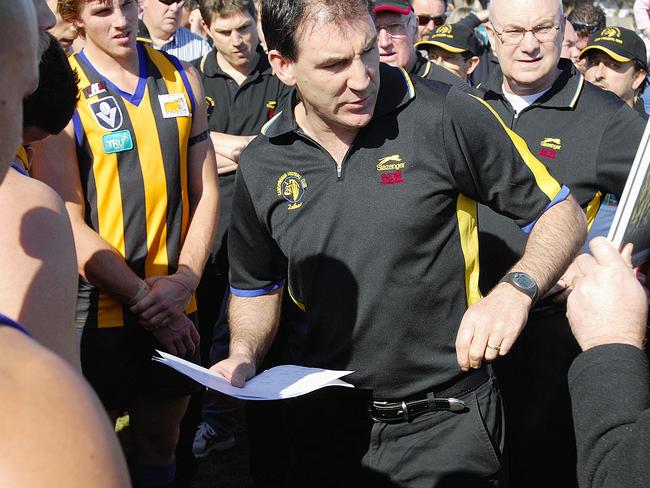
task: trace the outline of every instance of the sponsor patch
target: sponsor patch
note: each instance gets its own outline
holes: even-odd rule
[[[109,154],[129,151],[133,149],[133,140],[130,131],[126,130],[106,134],[102,137],[102,141],[105,153]]]
[[[105,83],[101,82],[96,82],[98,83],[93,83],[85,88],[83,90],[84,98],[89,99],[104,93],[106,92],[106,87]]]
[[[190,117],[190,111],[186,99],[182,93],[176,93],[172,94],[158,95],[161,110],[164,118],[169,119],[169,118],[186,117]]]

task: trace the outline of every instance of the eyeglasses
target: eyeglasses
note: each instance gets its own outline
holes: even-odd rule
[[[582,32],[590,35],[597,31],[601,26],[600,24],[596,23],[587,23],[580,21],[570,21],[571,24],[577,32]]]
[[[417,15],[419,26],[424,26],[428,25],[432,20],[436,27],[444,25],[447,18],[446,15],[435,16],[423,15]]]
[[[160,2],[168,6],[170,6],[175,3],[178,8],[182,7],[185,1],[186,0],[157,0]]]
[[[519,45],[527,32],[531,32],[533,35],[540,43],[553,41],[556,33],[560,28],[559,26],[551,25],[542,25],[534,27],[531,29],[508,29],[500,32],[492,25],[492,29],[500,40],[503,45]]]
[[[376,25],[376,29],[378,34],[379,34],[381,30],[385,30],[388,35],[393,38],[406,37],[407,33],[405,24],[400,22],[395,22],[397,23],[393,23],[386,25]]]

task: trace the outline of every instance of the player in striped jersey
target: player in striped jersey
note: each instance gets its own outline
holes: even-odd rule
[[[197,387],[182,377],[150,360],[156,347],[195,360],[199,335],[188,315],[196,311],[193,294],[212,244],[218,203],[214,154],[208,135],[206,114],[201,84],[195,70],[174,58],[136,42],[138,8],[136,0],[60,0],[58,9],[64,20],[71,21],[86,38],[86,48],[70,59],[79,76],[80,101],[72,122],[62,134],[46,142],[45,154],[58,154],[59,165],[34,164],[34,174],[51,184],[63,196],[73,224],[80,276],[77,323],[83,326],[81,366],[113,418],[124,409],[129,411],[135,447],[130,465],[134,486],[166,486],[173,482],[175,470],[174,450],[189,394]]]

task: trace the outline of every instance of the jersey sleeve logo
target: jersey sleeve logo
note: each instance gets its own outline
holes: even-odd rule
[[[302,202],[307,186],[308,186],[306,180],[298,172],[285,172],[278,180],[276,189],[277,195],[284,198],[288,202],[288,210],[295,210],[303,206],[303,202]]]
[[[114,131],[120,128],[123,122],[123,117],[120,109],[114,97],[109,96],[93,102],[89,105],[92,112],[98,125],[103,128],[110,131]]]
[[[163,116],[165,119],[181,117],[190,117],[190,111],[186,99],[182,93],[177,93],[173,94],[167,94],[158,96]]]

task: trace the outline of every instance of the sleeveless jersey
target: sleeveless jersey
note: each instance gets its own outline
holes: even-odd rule
[[[27,329],[26,329],[21,325],[15,321],[4,315],[0,313],[0,326],[8,326],[16,329],[31,337],[31,335]]]
[[[81,183],[85,200],[85,222],[119,252],[133,271],[142,278],[157,275],[169,275],[176,271],[180,252],[189,223],[187,156],[195,99],[185,72],[177,59],[137,43],[140,69],[139,80],[135,93],[126,93],[100,74],[82,52],[68,58],[79,77],[79,102],[73,118]],[[135,318],[125,306],[80,278],[77,312],[77,321],[87,326],[105,328],[135,324]],[[187,312],[196,311],[196,305],[193,297]]]

